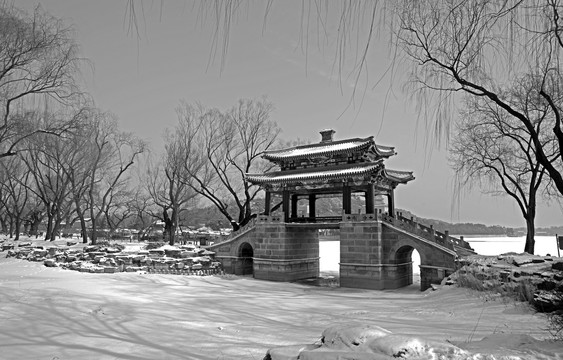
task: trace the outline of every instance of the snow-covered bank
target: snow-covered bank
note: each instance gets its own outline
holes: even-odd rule
[[[0,255],[0,358],[17,359],[261,359],[270,347],[316,342],[326,328],[334,324],[353,321],[380,326],[394,333],[416,336],[435,341],[451,341],[463,344],[470,340],[476,341],[493,334],[515,334],[530,335],[539,340],[548,338],[546,319],[522,306],[497,301],[485,302],[472,291],[451,287],[435,292],[420,293],[416,286],[393,291],[377,291],[337,288],[312,287],[294,283],[276,283],[232,276],[210,277],[126,273],[110,274],[78,273],[11,258],[7,259]],[[563,359],[563,349],[553,349],[553,344],[541,343],[533,357],[548,359]],[[494,351],[500,344],[491,342],[485,350]]]

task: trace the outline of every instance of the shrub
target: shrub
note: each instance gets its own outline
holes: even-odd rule
[[[476,278],[473,273],[469,273],[467,274],[459,275],[457,280],[457,284],[458,286],[475,290],[482,291],[486,290],[484,286],[482,281]]]

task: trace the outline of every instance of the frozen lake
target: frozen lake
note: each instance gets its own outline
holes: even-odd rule
[[[512,252],[520,253],[524,251],[525,236],[517,237],[479,236],[464,236],[464,240],[468,241],[472,247],[478,254],[487,255],[498,255],[503,253]],[[339,270],[340,252],[340,241],[320,241],[319,251],[320,259],[320,271],[323,273],[333,273],[338,274]],[[535,254],[540,255],[544,255],[549,254],[553,256],[557,256],[557,249],[555,236],[536,236],[535,250]],[[419,272],[420,259],[418,252],[414,251],[412,256],[413,260],[413,268],[415,274]]]
[[[326,274],[339,274],[340,248],[340,241],[320,241],[319,244],[320,268],[320,272]],[[417,251],[415,249],[412,256],[414,264],[413,265],[414,273],[417,274],[419,273],[420,258]]]
[[[525,236],[514,237],[482,236],[464,236],[464,240],[469,242],[470,244],[477,253],[484,255],[496,255],[509,252],[523,253],[524,249],[525,241]],[[544,255],[549,254],[553,256],[557,256],[557,248],[555,236],[535,236],[535,255]]]

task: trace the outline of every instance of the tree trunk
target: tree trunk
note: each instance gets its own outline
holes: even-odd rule
[[[246,226],[251,220],[252,219],[252,215],[251,217],[245,218],[237,225],[239,225],[239,229]]]
[[[97,233],[96,235],[97,230],[97,226],[95,217],[92,217],[91,220],[92,224],[91,231],[92,229],[91,238],[91,243],[92,245],[96,245],[97,243]]]
[[[53,230],[54,212],[55,214],[54,207],[49,205],[47,207],[47,226],[44,240],[47,241],[51,238]]]
[[[169,243],[172,247],[175,243],[175,233],[173,217],[174,217],[174,210],[171,217],[170,218],[166,210],[164,210],[163,213],[163,217],[165,225],[164,232],[168,237]]]
[[[80,220],[81,230],[81,234],[83,241],[84,245],[88,243],[88,235],[86,223],[83,217],[81,217]]]
[[[79,218],[81,231],[81,235],[84,244],[87,244],[88,240],[87,232],[86,223],[84,219],[84,214],[82,210],[81,211],[80,200],[78,197],[75,197],[76,212]]]
[[[30,226],[29,233],[37,238],[39,225],[40,225],[43,217],[39,211],[35,211],[31,216],[31,221]]]
[[[8,233],[8,227],[7,222],[5,217],[0,217],[0,232],[5,234]]]
[[[230,223],[232,227],[233,230],[231,231],[235,232],[239,230],[240,229],[240,225],[233,219],[230,219]]]
[[[58,219],[55,219],[52,232],[50,237],[50,241],[55,241],[58,234],[60,230],[60,224],[62,220],[61,218],[56,218]]]
[[[18,215],[15,220],[15,236],[14,240],[19,240],[20,236],[21,221]]]
[[[49,213],[47,217],[47,225],[45,235],[45,241],[49,240],[49,239],[51,236],[52,231],[53,227],[53,218],[52,214]]]
[[[9,227],[9,238],[13,238],[13,233],[14,227],[13,220],[10,216]]]
[[[39,219],[34,218],[30,225],[30,228],[29,233],[37,238],[38,234],[38,230],[40,223],[41,225],[41,220]]]
[[[534,210],[534,214],[531,216],[526,217],[526,221],[527,231],[525,246],[524,252],[531,254],[534,254],[535,242],[534,238],[535,232],[534,224],[535,222],[534,220],[535,216],[535,212]]]

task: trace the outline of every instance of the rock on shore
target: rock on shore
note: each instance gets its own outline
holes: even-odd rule
[[[537,311],[548,313],[563,309],[563,258],[548,256],[541,256],[526,254],[509,253],[495,256],[472,255],[459,260],[459,270],[444,280],[441,284],[450,285],[457,284],[461,286],[471,287],[480,290],[488,290],[512,297],[517,300],[526,301],[533,305]]]

